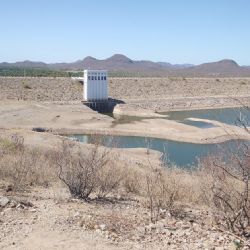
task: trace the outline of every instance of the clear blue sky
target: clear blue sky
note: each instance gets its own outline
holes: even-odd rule
[[[102,59],[110,56],[115,53],[124,54],[133,59],[146,59],[156,61],[165,61],[173,63],[192,63],[196,64],[228,58],[235,59],[240,65],[250,65],[250,0],[2,0],[0,4],[0,61],[14,62],[12,61],[30,60],[50,62],[69,62],[84,58],[89,55]]]

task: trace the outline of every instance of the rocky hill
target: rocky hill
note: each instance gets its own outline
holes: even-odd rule
[[[70,63],[58,63],[48,64],[41,62],[37,62],[27,61],[12,63],[0,63],[0,69],[5,67],[9,68],[13,67],[18,68],[38,68],[43,69],[64,70],[71,71],[87,69],[106,69],[112,72],[120,72],[136,74],[146,76],[188,76],[186,77],[195,76],[197,77],[202,76],[209,76],[213,77],[226,76],[244,76],[250,76],[250,66],[240,66],[234,61],[230,59],[226,59],[216,62],[205,63],[200,65],[184,64],[173,64],[166,62],[156,62],[145,60],[133,60],[129,58],[124,55],[116,54],[108,58],[100,60],[90,56],[87,57],[82,60],[80,60]]]

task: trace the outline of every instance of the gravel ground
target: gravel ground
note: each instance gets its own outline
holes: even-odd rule
[[[128,101],[133,100],[144,100],[168,98],[193,97],[220,96],[234,96],[250,95],[250,78],[168,78],[109,78],[109,95],[114,98]],[[7,77],[0,77],[0,100],[19,100],[50,101],[78,101],[82,100],[82,86],[80,83],[72,81],[68,78],[49,78]]]
[[[114,78],[110,80],[110,94],[116,98],[125,99],[148,99],[180,97],[199,97],[224,95],[227,96],[243,95],[250,94],[250,78],[219,78],[221,79],[213,78]]]
[[[82,86],[80,83],[72,82],[70,78],[30,78],[15,77],[11,78],[0,78],[0,100],[17,100],[42,101],[40,102],[47,101],[80,101],[82,96]]]
[[[236,250],[240,240],[235,236],[227,232],[219,230],[209,222],[211,216],[208,211],[192,209],[186,209],[181,211],[175,216],[171,215],[168,211],[164,210],[160,211],[161,216],[160,220],[155,224],[150,223],[150,213],[140,200],[135,197],[99,202],[95,201],[87,203],[72,199],[69,199],[64,189],[57,187],[47,189],[37,189],[24,195],[7,195],[9,203],[0,207],[1,220],[0,243],[0,249],[101,249],[177,249],[181,249],[194,250],[198,249],[219,250]],[[249,242],[245,242],[242,250],[248,249]],[[0,200],[7,197],[0,196]]]

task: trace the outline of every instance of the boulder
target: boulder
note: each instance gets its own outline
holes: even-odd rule
[[[0,197],[0,207],[5,207],[10,201],[7,197],[1,196]]]

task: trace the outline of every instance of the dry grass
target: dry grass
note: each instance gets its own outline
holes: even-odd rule
[[[215,218],[219,226],[229,230],[239,235],[250,237],[250,177],[249,146],[243,143],[238,149],[240,151],[236,154],[232,154],[228,156],[229,162],[225,163],[222,158],[211,156],[203,160],[204,176],[207,176],[207,186],[210,192],[206,192],[206,199],[210,207],[213,208]]]
[[[151,192],[161,193],[161,200],[162,207],[174,207],[174,203],[197,204],[204,204],[202,198],[202,190],[200,180],[203,178],[200,173],[196,172],[191,173],[177,168],[164,168],[161,166],[153,166],[149,165],[140,167],[129,165],[124,162],[119,162],[119,157],[101,146],[98,142],[90,149],[82,150],[77,143],[69,141],[62,143],[62,147],[56,151],[47,150],[36,148],[29,148],[25,146],[22,138],[15,135],[8,139],[4,138],[0,138],[0,177],[11,184],[15,190],[22,190],[31,186],[39,185],[45,187],[59,181],[58,175],[61,167],[61,174],[66,182],[76,182],[76,175],[88,176],[89,180],[93,182],[91,186],[92,192],[98,197],[104,197],[113,193],[117,193],[121,191],[121,193],[137,195],[143,197],[148,197],[147,188],[150,181],[152,186],[157,189]],[[158,175],[160,176],[158,181]]]
[[[33,186],[40,186],[47,187],[57,183],[61,180],[67,187],[72,196],[86,200],[91,198],[100,199],[107,197],[116,199],[117,195],[127,197],[131,195],[136,196],[149,209],[151,222],[155,223],[160,219],[162,210],[167,211],[176,216],[186,206],[213,210],[215,218],[223,228],[228,229],[242,236],[249,235],[249,206],[250,202],[249,187],[249,159],[241,159],[241,165],[223,163],[221,159],[214,157],[203,161],[197,170],[189,171],[172,167],[152,166],[150,163],[146,166],[137,167],[119,163],[119,157],[111,153],[111,149],[104,148],[97,143],[85,150],[76,142],[67,141],[62,143],[62,149],[55,151],[48,151],[28,148],[24,144],[23,138],[13,135],[10,139],[0,138],[0,179],[10,184],[13,191],[24,191]]]
[[[43,186],[47,186],[55,180],[55,165],[53,161],[53,152],[49,151],[46,152],[37,148],[33,149],[28,148],[24,146],[23,138],[13,135],[10,139],[0,138],[0,177],[11,185],[12,189],[18,191],[24,190],[32,186],[38,185]]]

